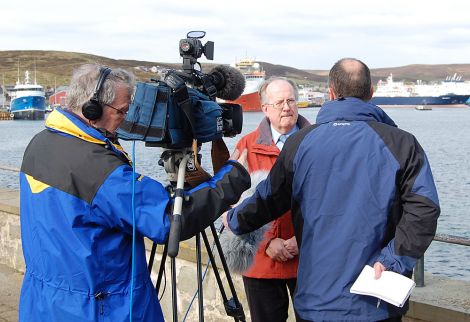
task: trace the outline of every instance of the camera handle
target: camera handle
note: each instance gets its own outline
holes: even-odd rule
[[[180,162],[178,169],[177,184],[175,191],[175,200],[173,210],[173,214],[170,229],[168,243],[168,254],[172,259],[178,255],[181,229],[181,217],[182,207],[184,195],[184,187],[186,166],[188,161],[191,154],[186,152]]]
[[[165,268],[166,256],[170,255],[172,290],[172,296],[173,322],[177,322],[178,318],[176,276],[176,257],[179,251],[179,242],[181,230],[181,220],[183,197],[183,191],[185,180],[186,169],[189,159],[192,155],[192,148],[188,148],[180,150],[167,150],[162,154],[162,158],[165,169],[171,181],[174,181],[176,173],[176,165],[179,162],[176,181],[175,200],[169,238],[163,250],[156,286],[157,298],[159,292]],[[235,322],[239,321],[244,322],[245,318],[243,308],[237,296],[233,281],[230,274],[214,224],[212,223],[210,228],[229,287],[232,298],[227,297],[221,277],[205,231],[200,232],[196,236],[197,280],[198,288],[199,321],[204,322],[203,305],[203,297],[201,251],[201,235],[207,251],[219,289],[221,293],[227,315],[233,317]],[[153,243],[148,265],[149,273],[151,273],[156,251],[157,244]]]

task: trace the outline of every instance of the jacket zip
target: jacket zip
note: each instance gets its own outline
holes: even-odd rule
[[[99,314],[102,315],[104,314],[104,301],[105,297],[109,294],[103,292],[99,292],[95,294],[94,297],[96,301],[99,301]]]

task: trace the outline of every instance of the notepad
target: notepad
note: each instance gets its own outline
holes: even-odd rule
[[[366,265],[352,286],[350,290],[351,293],[373,296],[385,301],[398,307],[402,307],[410,295],[416,284],[413,280],[397,273],[390,271],[384,271],[379,279],[374,279],[375,273],[374,268],[368,265]]]

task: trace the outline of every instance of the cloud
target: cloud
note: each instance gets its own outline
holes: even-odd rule
[[[221,3],[215,0],[199,1],[136,0],[119,2],[82,0],[65,4],[57,0],[34,1],[26,0],[21,2],[13,1],[2,4],[2,19],[0,23],[1,50],[28,49],[59,50],[82,52],[116,58],[168,62],[179,62],[178,42],[190,30],[206,30],[208,35],[202,41],[211,40],[215,42],[215,63],[230,63],[247,56],[272,63],[311,69],[328,69],[338,58],[351,56],[362,59],[372,67],[388,67],[419,63],[468,63],[468,45],[470,38],[470,23],[467,16],[470,8],[468,1],[451,0],[443,1],[404,0],[388,1],[357,1],[291,2],[273,0],[269,2],[240,0]]]

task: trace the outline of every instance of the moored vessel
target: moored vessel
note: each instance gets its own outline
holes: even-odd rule
[[[234,66],[244,75],[245,81],[245,87],[244,91],[240,97],[233,101],[229,101],[232,103],[241,104],[243,112],[256,112],[261,111],[261,104],[260,99],[258,94],[258,90],[260,86],[265,79],[265,72],[262,68],[259,63],[251,59],[246,58],[237,62]]]
[[[375,91],[370,103],[381,106],[396,105],[410,106],[417,105],[421,105],[425,106],[432,105],[456,105],[465,104],[470,97],[470,83],[462,80],[460,76],[447,77],[446,80],[435,84],[425,84],[419,80],[416,84],[406,84],[403,82],[395,82],[391,73],[384,82],[380,80]]]
[[[31,83],[28,71],[25,71],[25,78],[23,84],[18,80],[11,93],[12,100],[11,98],[10,110],[14,117],[14,119],[39,120],[43,120],[45,112],[45,93],[43,87],[35,82]]]

